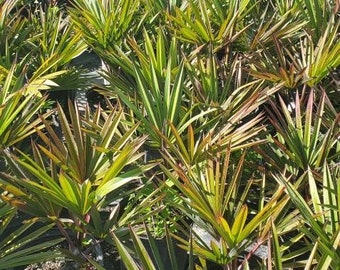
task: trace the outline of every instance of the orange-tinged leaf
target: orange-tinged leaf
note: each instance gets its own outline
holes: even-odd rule
[[[190,161],[193,161],[195,153],[195,146],[194,131],[192,125],[189,125],[188,130],[188,147],[189,151]]]
[[[16,208],[21,210],[24,211],[27,207],[26,202],[20,199],[11,198],[7,196],[1,196],[1,198],[4,202],[5,201]]]
[[[18,197],[23,197],[28,195],[21,190],[21,189],[16,187],[16,186],[6,183],[4,183],[0,180],[1,181],[0,186],[2,190],[5,190],[10,193]]]

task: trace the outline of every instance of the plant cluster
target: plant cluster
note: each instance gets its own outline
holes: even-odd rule
[[[339,269],[340,261],[340,90],[338,68],[340,61],[340,5],[338,1],[310,0],[104,0],[38,1],[0,0],[0,270],[58,258],[72,261],[76,269],[105,269],[111,262],[105,256],[104,248],[119,253],[120,259],[127,269]],[[59,104],[52,97],[90,88],[105,100],[99,104],[82,108],[73,100]],[[75,66],[73,61],[89,52],[96,55],[102,63],[100,73],[103,83],[94,85],[86,75],[86,67]],[[167,266],[157,244],[160,237],[165,239],[166,252],[171,266]],[[184,251],[187,262],[177,260],[175,252],[178,247]],[[53,231],[53,241],[45,239]]]

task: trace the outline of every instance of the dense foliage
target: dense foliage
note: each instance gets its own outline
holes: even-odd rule
[[[104,269],[116,263],[105,257],[107,250],[118,253],[126,269],[340,269],[340,77],[338,69],[340,62],[340,3],[336,0],[106,0],[40,1],[0,0],[0,270],[55,259],[71,260],[75,269]],[[88,75],[88,66],[75,63],[91,54],[98,58],[101,65],[96,78]],[[166,265],[156,243],[159,238],[165,239],[171,267]],[[76,97],[78,91],[88,91],[88,105],[80,106]],[[175,253],[177,247],[183,249],[188,258],[187,263],[177,260]],[[52,231],[53,241],[47,237]]]

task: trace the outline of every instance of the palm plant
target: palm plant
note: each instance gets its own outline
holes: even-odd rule
[[[151,35],[144,30],[145,41],[139,45],[135,39],[130,39],[126,47],[130,52],[126,55],[123,50],[119,50],[114,54],[107,54],[104,58],[107,63],[113,63],[113,66],[105,73],[105,77],[110,84],[102,92],[114,98],[118,98],[125,106],[132,116],[132,121],[141,121],[138,131],[142,134],[149,134],[147,143],[154,148],[162,145],[162,137],[157,133],[160,133],[172,141],[174,140],[169,123],[170,122],[180,130],[184,130],[187,126],[201,119],[206,115],[210,114],[217,109],[202,106],[197,102],[191,102],[190,98],[187,94],[187,83],[186,79],[187,75],[185,64],[180,59],[178,54],[181,46],[176,38],[167,41],[165,29],[159,28],[156,35]],[[115,70],[115,66],[120,66],[119,70]],[[204,125],[203,121],[199,124]]]
[[[255,77],[259,77],[273,82],[284,81],[287,88],[292,90],[305,84],[311,87],[318,85],[321,81],[330,76],[332,70],[339,65],[338,55],[339,49],[339,43],[336,37],[337,30],[339,26],[339,21],[336,15],[336,5],[319,1],[310,0],[302,1],[282,1],[281,9],[286,12],[278,17],[278,21],[274,24],[277,14],[271,14],[272,19],[269,19],[264,16],[259,30],[254,37],[250,47],[258,49],[252,56],[251,63],[251,72]]]
[[[190,245],[193,253],[199,257],[203,267],[206,267],[205,259],[221,265],[226,269],[235,269],[247,264],[248,257],[239,263],[239,257],[253,242],[258,243],[257,247],[266,239],[269,227],[265,225],[271,215],[275,216],[275,212],[281,210],[287,200],[280,200],[283,190],[279,188],[264,206],[258,210],[248,210],[246,203],[255,179],[247,181],[242,181],[242,171],[244,158],[243,154],[237,165],[231,162],[230,146],[223,151],[212,152],[209,144],[203,161],[188,165],[177,155],[178,161],[167,153],[164,157],[170,167],[161,166],[165,173],[178,189],[182,195],[183,205],[177,205],[196,225],[192,230],[193,236],[192,243],[177,237],[182,243],[182,247],[190,251]],[[212,237],[207,243],[194,231],[202,229]]]
[[[16,56],[13,52],[16,52],[17,55],[21,55],[24,54],[24,41],[29,37],[28,32],[24,31],[27,26],[26,21],[20,16],[20,12],[16,9],[18,2],[17,0],[7,0],[5,1],[1,1],[0,24],[0,35],[1,39],[0,46],[0,54],[1,56],[0,61],[2,69],[10,69],[12,63]]]
[[[205,44],[214,44],[214,52],[229,48],[230,44],[236,40],[244,32],[247,27],[246,17],[251,11],[254,6],[252,4],[250,0],[240,1],[232,1],[228,2],[216,0],[203,1],[197,0],[199,1],[188,1],[187,4],[181,7],[175,8],[175,15],[168,15],[171,22],[170,27],[178,38],[182,39],[187,42],[195,44],[198,47]],[[228,55],[231,50],[225,53]]]
[[[299,264],[304,265],[305,269],[337,269],[339,264],[339,243],[340,239],[339,228],[339,202],[338,198],[339,186],[339,168],[325,162],[322,167],[322,172],[318,173],[310,169],[300,178],[308,178],[310,199],[306,201],[298,190],[298,186],[291,183],[290,179],[282,175],[275,176],[279,184],[285,186],[289,197],[297,208],[302,218],[299,219],[299,223],[300,230],[303,234],[306,242],[305,247],[307,247],[306,253],[308,254],[307,259]],[[277,256],[276,263],[277,267],[282,269],[285,264],[279,259],[283,254],[277,238],[277,243],[274,249]],[[298,180],[300,182],[304,179]]]
[[[338,11],[339,7],[336,2],[327,2],[316,0],[299,0],[294,4],[297,6],[303,17],[308,23],[308,30],[311,30],[312,38],[314,42],[321,38],[324,32],[330,25],[334,26],[336,24],[335,19],[336,14]]]
[[[34,133],[38,130],[43,128],[41,121],[37,116],[44,104],[46,98],[39,98],[33,93],[26,94],[28,89],[36,89],[36,86],[29,84],[25,86],[23,85],[24,77],[23,73],[19,77],[14,77],[15,63],[9,72],[3,85],[1,85],[0,100],[1,109],[0,112],[0,121],[1,125],[0,132],[0,145],[1,152],[5,151],[12,146],[23,140]],[[45,117],[48,117],[52,112],[44,113]],[[49,87],[46,84],[45,87]]]
[[[277,104],[271,103],[273,110],[269,112],[271,122],[277,133],[277,137],[271,137],[275,144],[274,151],[268,151],[268,147],[262,146],[267,155],[263,151],[263,156],[272,164],[281,169],[286,169],[298,177],[310,168],[314,170],[320,169],[325,162],[334,161],[339,159],[338,154],[332,155],[332,149],[337,149],[339,131],[338,129],[339,117],[333,107],[324,91],[321,91],[321,95],[317,108],[313,97],[319,92],[310,91],[305,107],[303,104],[304,97],[296,93],[295,106],[295,115],[289,111],[291,108],[280,99],[281,107]]]
[[[162,146],[162,143],[158,134],[157,130],[162,132],[167,137],[171,137],[171,132],[167,120],[171,121],[174,125],[179,126],[184,124],[188,119],[189,114],[183,92],[185,85],[184,79],[185,75],[184,64],[180,63],[177,56],[178,46],[176,40],[172,40],[170,44],[165,44],[165,37],[160,30],[156,43],[157,51],[153,52],[153,43],[145,31],[145,51],[142,51],[140,47],[133,43],[133,48],[139,60],[133,58],[125,61],[130,66],[132,81],[130,85],[127,85],[126,80],[124,86],[118,82],[124,81],[123,75],[117,78],[114,73],[107,75],[108,80],[112,83],[111,93],[118,96],[127,106],[133,112],[134,116],[137,120],[141,121],[140,132],[149,136],[150,145]],[[171,53],[166,57],[167,51]]]
[[[81,39],[79,35],[74,35],[72,26],[66,16],[65,17],[58,7],[48,8],[44,11],[41,7],[34,12],[30,13],[27,17],[22,16],[21,12],[24,12],[20,5],[20,1],[16,0],[5,0],[1,5],[1,42],[0,46],[1,54],[0,65],[5,74],[9,72],[13,62],[16,62],[14,73],[17,76],[25,72],[24,80],[35,86],[28,91],[37,91],[50,89],[52,87],[64,89],[71,89],[81,82],[79,79],[79,72],[70,69],[69,64],[72,59],[83,52],[86,48],[85,44]],[[52,82],[52,79],[56,80],[58,77],[58,82]],[[44,87],[49,84],[48,88]]]
[[[98,55],[102,56],[116,46],[120,46],[128,35],[141,23],[136,20],[140,3],[140,1],[123,0],[113,1],[102,0],[96,1],[84,0],[86,1],[75,0],[77,1],[73,1],[73,6],[69,11],[78,31],[84,38],[88,45],[92,47]]]
[[[330,71],[339,66],[340,62],[339,52],[340,50],[340,45],[337,37],[340,21],[332,23],[335,20],[333,16],[326,26],[317,42],[313,43],[308,35],[306,37],[303,41],[304,46],[301,46],[302,61],[302,65],[307,66],[306,72],[308,75],[308,85],[313,86],[317,85],[319,82],[330,74]]]
[[[336,36],[339,26],[339,21],[333,22],[336,20],[332,17],[329,22],[327,27],[323,30],[322,34],[318,40],[314,41],[311,35],[305,32],[300,32],[306,24],[306,21],[301,21],[294,27],[297,37],[293,37],[288,40],[283,40],[278,38],[279,34],[275,33],[270,33],[275,37],[273,40],[275,50],[273,51],[268,48],[256,53],[252,62],[252,74],[257,77],[264,78],[273,82],[284,81],[287,88],[293,89],[305,82],[309,86],[315,86],[330,75],[331,71],[339,65],[339,56],[338,58],[339,46]],[[263,47],[262,42],[257,40],[260,36],[255,40]],[[300,80],[300,84],[296,83]]]
[[[24,57],[30,58],[29,67],[26,71],[28,77],[33,81],[38,79],[42,80],[47,74],[58,74],[54,79],[53,90],[70,90],[82,87],[82,81],[80,77],[80,71],[73,69],[70,65],[71,61],[85,51],[87,46],[81,38],[81,34],[74,34],[74,26],[70,21],[66,14],[59,8],[55,6],[53,7],[49,6],[44,10],[40,5],[40,9],[30,15],[29,21],[32,29],[27,44],[28,54]]]
[[[339,143],[338,139],[339,133],[339,116],[325,92],[321,90],[316,90],[300,95],[297,91],[295,102],[288,106],[280,97],[280,106],[272,102],[272,108],[269,112],[272,125],[276,131],[270,146],[262,145],[262,155],[270,166],[270,170],[277,182],[286,188],[291,203],[287,207],[292,214],[282,212],[280,217],[272,226],[274,256],[273,265],[278,268],[303,266],[307,269],[321,269],[334,268],[337,263],[338,257],[336,245],[333,241],[338,241],[336,232],[337,206],[334,197],[337,193],[334,180],[338,178],[337,165],[339,161]],[[325,256],[320,256],[319,251],[326,246],[330,248],[323,250]],[[288,236],[291,244],[284,244]],[[319,102],[314,102],[317,97]],[[280,239],[284,239],[282,243]]]
[[[13,172],[7,174],[2,174],[1,181],[4,189],[11,193],[3,197],[23,212],[42,219],[53,221],[67,240],[72,254],[76,256],[81,252],[84,239],[88,239],[97,252],[100,252],[100,246],[96,238],[106,239],[108,232],[95,225],[101,220],[98,211],[113,201],[125,196],[134,189],[135,185],[123,192],[122,188],[133,181],[140,179],[142,173],[153,166],[136,166],[135,162],[144,154],[136,152],[144,142],[145,138],[132,138],[138,125],[128,128],[122,123],[123,112],[114,110],[108,115],[99,108],[92,115],[88,110],[83,119],[77,109],[70,103],[69,107],[70,115],[69,123],[62,108],[58,105],[62,137],[56,133],[46,119],[42,118],[48,134],[38,131],[39,138],[45,145],[32,143],[33,157],[17,149],[17,155],[11,152],[5,153],[7,161]],[[67,209],[68,217],[63,217],[62,209]],[[69,234],[66,228],[71,228],[75,235]],[[108,230],[113,228],[111,222]],[[87,257],[86,253],[82,253],[83,256]]]

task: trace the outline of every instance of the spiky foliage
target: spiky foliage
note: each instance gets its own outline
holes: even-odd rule
[[[75,0],[66,12],[59,9],[55,1],[23,16],[18,0],[1,1],[0,41],[2,102],[0,112],[3,127],[0,137],[5,149],[2,153],[12,170],[3,175],[3,183],[12,188],[5,197],[19,208],[24,206],[14,197],[21,195],[27,200],[25,207],[32,210],[45,207],[42,212],[58,214],[61,208],[67,208],[77,220],[75,227],[85,235],[91,233],[97,239],[107,236],[110,229],[114,229],[112,236],[128,267],[135,269],[138,265],[128,261],[131,254],[139,256],[143,267],[153,267],[138,240],[135,228],[130,229],[135,248],[130,254],[117,228],[120,224],[147,221],[152,214],[140,215],[145,210],[163,201],[164,185],[182,197],[181,203],[175,201],[167,208],[191,218],[195,226],[200,226],[221,242],[203,243],[195,235],[181,242],[198,261],[190,263],[190,268],[207,269],[210,260],[220,264],[226,269],[257,267],[264,269],[299,267],[322,269],[337,267],[339,260],[337,214],[339,150],[339,81],[337,70],[339,63],[339,1],[305,0],[229,0],[195,0],[173,1],[147,0]],[[79,80],[72,80],[79,72],[69,72],[69,61],[85,48],[85,43],[102,59],[105,84],[95,87],[121,109],[118,113],[104,112],[98,109],[93,114],[88,111],[82,116],[72,106],[66,114],[59,107],[58,116],[64,138],[59,138],[46,116],[36,117],[44,101],[37,101],[38,94],[49,88],[67,89],[67,85],[80,86]],[[101,220],[100,209],[114,197],[120,184],[128,182],[149,167],[132,168],[139,155],[133,147],[163,154],[156,157],[160,164],[142,181],[156,188],[136,209],[129,205],[122,219],[116,222],[117,206],[108,220]],[[31,150],[12,151],[15,145],[37,131],[40,142],[32,144]],[[269,246],[266,256],[257,259],[253,254],[264,242]],[[132,198],[140,195],[138,187],[124,194]],[[28,196],[29,190],[38,196]],[[131,220],[136,212],[138,220]],[[124,179],[115,174],[116,169]],[[57,204],[47,204],[54,199]],[[93,222],[86,220],[90,214]]]
[[[42,235],[52,228],[53,224],[50,224],[36,229],[32,232],[32,226],[36,225],[36,220],[30,220],[18,227],[16,226],[15,222],[16,210],[1,200],[0,205],[0,216],[1,220],[0,233],[1,238],[0,259],[1,264],[0,269],[9,269],[15,267],[27,265],[27,264],[55,259],[63,255],[58,251],[45,251],[61,242],[64,239],[56,239],[37,243]]]
[[[89,222],[100,222],[98,214],[99,209],[111,202],[127,195],[132,190],[126,189],[125,194],[121,189],[129,183],[140,178],[143,172],[149,169],[153,165],[143,166],[136,166],[135,162],[144,154],[137,152],[145,138],[139,138],[133,139],[133,134],[137,126],[127,128],[121,124],[123,113],[113,110],[108,116],[99,107],[93,115],[88,111],[82,120],[77,109],[69,103],[70,123],[59,105],[57,114],[60,116],[61,134],[57,135],[50,124],[43,118],[47,133],[37,132],[44,144],[38,144],[32,143],[33,157],[19,150],[16,154],[6,151],[7,161],[13,173],[2,174],[1,187],[10,193],[2,195],[3,199],[27,214],[49,220],[55,223],[68,241],[71,250],[75,255],[81,247],[78,242],[87,235],[91,238],[96,236],[105,238],[109,231],[104,231],[99,226],[92,227]],[[78,236],[76,240],[72,240],[65,228],[71,226],[75,232],[81,232],[83,237]],[[62,209],[68,210],[69,216],[65,220],[61,213]],[[91,221],[91,213],[94,213],[94,219]],[[137,186],[132,185],[129,189],[133,189]],[[112,229],[112,223],[107,230]]]

